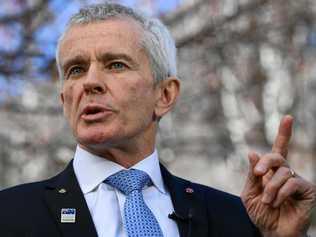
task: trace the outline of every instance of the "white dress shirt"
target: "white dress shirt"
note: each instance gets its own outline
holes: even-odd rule
[[[91,214],[94,223],[99,237],[128,237],[124,225],[124,210],[125,194],[102,182],[111,175],[125,168],[113,162],[92,154],[77,146],[73,164],[75,173]],[[178,237],[179,233],[176,223],[172,220],[168,218],[168,214],[172,213],[174,210],[170,195],[163,182],[160,169],[157,151],[155,149],[154,153],[139,162],[131,168],[142,170],[149,175],[153,183],[150,187],[146,186],[143,190],[144,201],[154,214],[162,230],[164,237]]]

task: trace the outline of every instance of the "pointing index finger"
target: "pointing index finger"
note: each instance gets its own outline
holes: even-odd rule
[[[293,118],[291,115],[287,115],[282,118],[282,119],[279,126],[278,133],[275,140],[272,148],[272,152],[278,153],[282,155],[285,159],[286,158],[288,151],[288,147],[289,143],[292,133]]]

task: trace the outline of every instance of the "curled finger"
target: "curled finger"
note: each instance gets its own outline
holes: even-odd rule
[[[262,202],[268,204],[274,201],[275,198],[281,187],[285,184],[288,179],[292,177],[292,175],[290,169],[287,167],[281,167],[279,168],[278,168],[270,179],[266,184],[264,188],[262,199]]]
[[[254,171],[256,175],[261,176],[266,174],[269,170],[279,168],[277,167],[284,166],[288,166],[286,161],[284,157],[278,153],[269,153],[263,156],[262,156],[256,165]]]
[[[274,203],[273,201],[273,206],[275,207],[279,207],[284,201],[291,197],[294,197],[295,194],[299,194],[303,192],[303,188],[304,186],[301,179],[300,178],[290,177],[279,190],[276,197]]]

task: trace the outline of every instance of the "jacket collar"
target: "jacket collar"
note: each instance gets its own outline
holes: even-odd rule
[[[63,236],[82,236],[97,237],[97,233],[92,219],[87,205],[74,173],[72,160],[68,165],[65,170],[55,177],[48,181],[45,192],[45,200],[49,210],[61,232]],[[66,223],[66,218],[70,218],[70,223]],[[63,209],[66,213],[62,214]]]
[[[71,161],[63,172],[48,181],[45,192],[45,200],[49,210],[62,234],[62,236],[82,236],[97,237],[97,233],[87,205],[79,185],[73,169],[73,162]],[[174,176],[162,165],[160,165],[161,172],[164,182],[170,193],[175,212],[171,214],[168,217],[176,221],[179,231],[181,237],[192,237],[197,236],[201,237],[208,236],[207,207],[204,193],[199,187],[186,180]],[[71,223],[65,223],[62,219],[62,215],[61,213],[63,209],[71,210],[75,210],[75,220]],[[64,214],[63,217],[69,217],[68,214]]]
[[[169,190],[175,211],[168,217],[176,221],[179,231],[181,237],[192,237],[197,236],[201,237],[208,236],[208,229],[207,204],[204,193],[198,185],[195,185],[188,181],[177,177],[172,175],[162,164],[161,167],[161,171],[164,182]]]

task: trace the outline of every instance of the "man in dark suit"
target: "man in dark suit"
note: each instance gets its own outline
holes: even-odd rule
[[[0,214],[1,236],[55,236],[101,236],[135,236],[196,237],[211,236],[226,237],[230,236],[251,237],[306,237],[311,210],[315,205],[316,187],[295,174],[286,163],[287,148],[291,133],[292,117],[286,116],[281,122],[278,135],[271,153],[260,156],[254,152],[249,154],[250,167],[248,177],[242,195],[242,199],[226,193],[173,176],[159,163],[155,142],[159,120],[173,108],[179,93],[180,83],[176,77],[176,52],[174,42],[165,26],[157,20],[144,16],[132,9],[116,4],[109,3],[86,7],[72,17],[57,47],[56,60],[62,84],[61,98],[65,116],[69,123],[78,144],[74,158],[63,172],[48,180],[36,183],[22,185],[5,190],[0,193]]]

